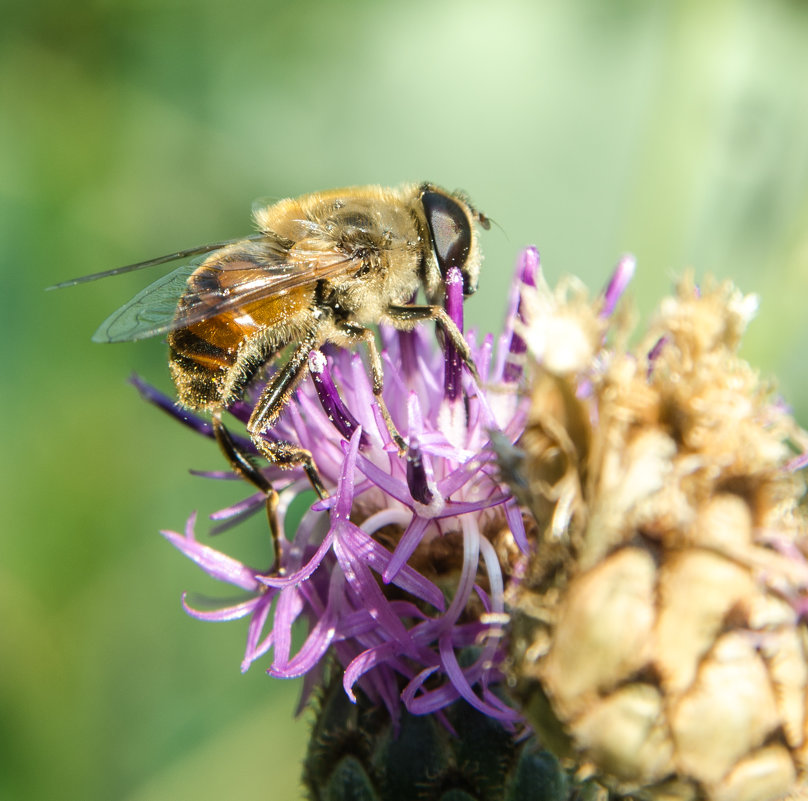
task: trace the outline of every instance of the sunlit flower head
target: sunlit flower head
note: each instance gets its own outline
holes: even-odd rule
[[[268,435],[310,450],[329,496],[313,504],[293,531],[285,529],[290,500],[309,487],[302,469],[282,470],[269,464],[262,469],[280,494],[279,521],[286,534],[276,571],[245,564],[195,539],[193,515],[183,533],[163,532],[167,539],[214,578],[247,592],[245,601],[212,611],[195,608],[185,599],[185,609],[200,620],[223,621],[247,617],[249,624],[243,670],[260,657],[269,657],[269,675],[286,678],[306,675],[309,691],[335,658],[342,670],[344,689],[352,699],[355,685],[397,717],[400,706],[415,714],[435,713],[460,698],[506,724],[521,718],[490,689],[502,680],[504,585],[520,556],[529,550],[522,515],[508,487],[501,482],[491,436],[515,443],[525,425],[526,399],[519,386],[526,343],[514,330],[522,317],[521,287],[535,285],[539,271],[538,252],[528,248],[519,259],[503,333],[498,339],[466,335],[481,383],[473,379],[450,344],[443,351],[432,332],[423,327],[407,333],[381,326],[385,381],[384,398],[408,451],[400,456],[374,397],[367,368],[358,353],[328,346],[310,353],[309,374]],[[265,495],[258,493],[212,516],[225,527],[264,507]],[[210,434],[208,422],[175,407],[170,400],[138,381],[144,395],[200,432]],[[461,330],[463,325],[462,281],[448,275],[446,309]],[[262,386],[256,386],[229,411],[245,423]],[[293,650],[293,626],[305,621],[307,635],[301,647]],[[257,457],[255,449],[245,437],[237,444]]]

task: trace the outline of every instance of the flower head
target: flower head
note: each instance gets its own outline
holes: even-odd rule
[[[210,575],[249,593],[243,602],[211,611],[195,609],[184,599],[186,611],[200,619],[217,621],[248,617],[249,625],[243,668],[271,653],[268,674],[279,677],[320,676],[328,653],[342,666],[344,689],[352,699],[356,685],[375,703],[384,703],[395,719],[401,703],[412,714],[436,713],[461,697],[483,713],[509,724],[521,717],[490,689],[501,680],[504,585],[518,555],[528,550],[521,510],[499,476],[491,440],[492,432],[512,443],[520,436],[525,422],[525,396],[518,388],[525,343],[513,328],[521,320],[520,287],[535,284],[539,268],[537,251],[529,248],[520,258],[506,327],[500,339],[467,337],[480,380],[477,385],[450,342],[444,352],[426,330],[398,331],[381,327],[385,379],[384,398],[395,425],[408,445],[405,457],[399,454],[374,395],[367,369],[359,354],[327,346],[309,353],[309,374],[269,435],[310,450],[329,495],[311,506],[281,549],[278,572],[247,565],[195,539],[193,515],[184,534],[164,531],[166,538]],[[280,493],[278,515],[282,531],[291,499],[308,485],[302,470],[262,469]],[[260,492],[213,516],[226,524],[264,507],[264,495]],[[203,434],[211,433],[207,422],[178,409],[152,389],[138,383],[147,396]],[[463,283],[447,275],[447,312],[462,331]],[[261,387],[256,387],[228,411],[245,422]],[[292,627],[300,620],[309,625],[303,646],[293,651]],[[256,455],[251,443],[243,438],[238,445]]]

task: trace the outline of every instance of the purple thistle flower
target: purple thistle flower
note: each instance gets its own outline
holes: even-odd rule
[[[514,328],[523,321],[521,286],[535,287],[540,270],[537,250],[529,247],[519,258],[505,329],[495,348],[491,335],[479,341],[472,331],[466,336],[482,385],[478,387],[452,346],[443,353],[431,333],[419,328],[407,333],[381,327],[385,376],[384,399],[409,450],[401,457],[374,398],[368,371],[358,354],[328,346],[309,354],[309,374],[271,432],[273,437],[293,442],[311,452],[330,496],[313,504],[284,546],[277,574],[245,565],[194,539],[195,515],[189,519],[184,535],[163,531],[168,540],[212,577],[250,593],[248,600],[212,611],[193,608],[184,597],[185,611],[202,620],[220,621],[248,617],[249,625],[242,670],[271,651],[270,675],[283,678],[320,676],[329,652],[342,665],[344,689],[353,700],[357,684],[374,703],[384,703],[396,721],[401,703],[413,714],[437,713],[461,697],[477,709],[509,725],[521,718],[491,691],[502,680],[504,584],[529,549],[522,514],[509,489],[500,480],[491,438],[514,443],[525,427],[526,399],[518,387],[526,345]],[[262,469],[280,493],[278,516],[282,532],[290,500],[308,485],[302,469],[282,470],[271,464]],[[158,392],[135,380],[142,394],[200,433],[210,436],[210,427],[199,418],[168,403]],[[264,495],[259,492],[211,516],[226,526],[263,507]],[[462,284],[447,279],[447,311],[462,331]],[[299,620],[308,621],[307,637],[296,653],[292,651],[292,626]],[[260,387],[229,411],[245,421]]]

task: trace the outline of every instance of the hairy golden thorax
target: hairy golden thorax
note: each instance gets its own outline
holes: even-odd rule
[[[235,399],[257,369],[285,347],[320,330],[317,340],[351,345],[350,326],[365,327],[386,319],[388,307],[407,303],[422,285],[428,297],[437,294],[442,277],[432,264],[432,244],[420,200],[422,187],[410,185],[397,190],[378,187],[349,188],[305,195],[258,208],[253,214],[262,238],[232,244],[213,253],[189,276],[186,294],[181,297],[176,311],[180,319],[192,306],[198,320],[169,332],[170,366],[181,404],[194,408],[220,408]],[[197,308],[209,304],[211,314],[200,314]]]

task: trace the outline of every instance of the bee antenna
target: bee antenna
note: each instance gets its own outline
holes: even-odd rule
[[[508,238],[507,230],[496,220],[482,213],[478,213],[478,220],[480,224],[485,230],[489,230],[493,224],[495,226]]]

